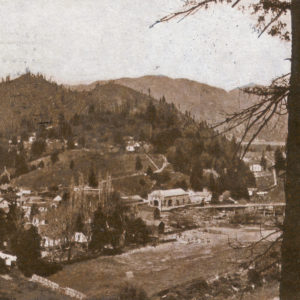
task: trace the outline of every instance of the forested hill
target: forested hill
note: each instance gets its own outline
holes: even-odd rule
[[[13,147],[6,152],[5,147],[1,149],[1,167],[5,165],[9,168],[16,169],[12,176],[20,176],[32,171],[27,164],[45,155],[52,155],[51,141],[69,141],[66,145],[55,150],[64,151],[74,149],[76,141],[79,156],[81,150],[92,149],[99,150],[100,156],[108,150],[114,149],[114,156],[121,156],[125,153],[126,137],[131,136],[135,140],[148,144],[152,148],[151,152],[164,154],[172,164],[175,171],[187,175],[190,179],[189,186],[196,190],[200,190],[207,185],[219,193],[227,189],[231,190],[236,198],[248,196],[246,187],[255,184],[253,177],[249,169],[238,157],[234,156],[236,145],[234,140],[229,141],[222,135],[215,136],[215,132],[209,128],[206,122],[199,123],[192,118],[190,114],[180,112],[173,103],[168,103],[165,97],[156,100],[150,96],[121,85],[113,83],[95,86],[91,91],[71,91],[67,88],[48,81],[41,75],[26,74],[12,81],[8,80],[0,84],[2,128],[2,143],[10,137],[13,141]],[[30,149],[22,146],[32,132],[36,132],[37,141],[32,144]],[[204,177],[204,169],[214,169],[219,176]],[[21,134],[22,140],[18,145],[15,136]]]
[[[138,108],[140,105],[145,106],[145,101],[150,98],[127,87],[112,83],[96,86],[93,90],[80,92],[71,90],[54,82],[45,79],[43,75],[35,75],[28,73],[13,80],[8,78],[0,83],[0,104],[1,108],[0,113],[0,132],[6,136],[10,136],[14,134],[19,134],[23,130],[35,131],[40,123],[50,123],[54,124],[58,122],[59,116],[62,112],[67,120],[76,114],[85,113],[90,109],[98,110],[103,109],[113,110],[122,104],[132,107]]]
[[[164,76],[144,76],[137,78],[124,78],[113,80],[112,82],[126,86],[145,94],[150,95],[157,99],[165,96],[169,103],[173,103],[183,112],[190,111],[197,120],[206,121],[211,124],[223,120],[226,114],[236,112],[257,102],[259,100],[254,96],[250,96],[242,91],[238,88],[228,92],[223,89],[212,86],[195,81],[181,78],[179,79],[174,79]],[[285,141],[287,129],[286,117],[282,117],[278,122],[278,118],[272,120],[270,126],[259,135],[259,138],[268,141]],[[71,89],[83,91],[91,90],[98,84],[104,84],[108,81],[99,81],[88,85],[83,85],[71,86]],[[244,127],[240,126],[234,133],[237,137],[242,136]]]

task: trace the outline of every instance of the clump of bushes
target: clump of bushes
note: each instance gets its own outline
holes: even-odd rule
[[[243,225],[254,224],[261,224],[262,220],[262,217],[259,215],[254,214],[250,213],[246,213],[244,214],[237,214],[233,215],[230,219],[230,223],[233,224],[239,224]]]
[[[120,289],[117,299],[120,300],[130,300],[128,299],[135,300],[147,300],[149,299],[145,291],[141,288],[130,284],[123,285]]]
[[[6,265],[4,260],[2,259],[0,259],[0,274],[7,274],[9,270],[8,269]]]

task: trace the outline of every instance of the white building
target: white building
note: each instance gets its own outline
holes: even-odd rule
[[[81,232],[75,232],[74,237],[74,241],[78,243],[88,243],[88,240],[86,236]]]
[[[30,195],[31,194],[31,190],[20,189],[20,191],[15,194],[19,197],[22,197],[24,195]]]
[[[259,164],[251,164],[250,166],[250,170],[253,172],[262,172],[263,169],[261,165]]]
[[[251,196],[249,197],[254,196],[258,189],[256,188],[247,188],[248,192],[248,195]]]
[[[151,206],[159,208],[159,210],[166,210],[177,207],[180,207],[191,203],[189,195],[189,193],[184,191],[183,189],[177,188],[179,189],[162,190],[158,190],[151,192],[153,193],[148,194],[148,204]]]
[[[4,198],[0,198],[0,209],[2,209],[7,213],[9,210],[9,203],[8,201],[3,199]]]
[[[3,253],[5,252],[0,251],[0,258],[4,260],[6,265],[9,266],[13,265],[11,264],[14,263],[15,263],[17,259],[17,257],[9,254]]]
[[[50,248],[55,247],[60,245],[61,241],[60,239],[53,239],[46,236],[44,236],[41,241],[41,246],[45,248]]]
[[[204,202],[205,203],[210,203],[212,198],[212,193],[206,189],[204,187],[203,191],[197,192],[195,192],[191,190],[189,192],[189,196],[192,204],[200,204]]]
[[[29,141],[30,144],[36,141],[36,136],[30,136],[28,141]]]
[[[134,145],[127,145],[126,148],[127,151],[130,152],[134,152],[135,150],[135,149]]]

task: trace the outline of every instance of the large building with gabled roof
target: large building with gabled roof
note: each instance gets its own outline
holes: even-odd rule
[[[156,190],[149,194],[148,195],[148,202],[150,206],[155,207],[162,211],[163,210],[168,210],[172,208],[183,206],[184,206],[191,203],[189,195],[189,193],[180,188],[176,189],[162,190]]]

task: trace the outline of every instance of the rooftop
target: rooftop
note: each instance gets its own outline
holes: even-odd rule
[[[160,193],[161,196],[167,197],[183,195],[187,195],[188,193],[182,189],[180,188],[176,189],[162,190],[158,190],[151,192],[154,193]]]

